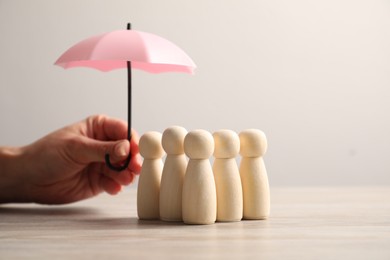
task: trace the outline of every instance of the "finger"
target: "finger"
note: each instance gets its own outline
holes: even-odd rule
[[[122,187],[121,185],[112,179],[108,177],[104,176],[103,175],[100,179],[100,186],[103,190],[109,194],[114,195],[121,191]]]
[[[142,162],[141,155],[140,157],[139,150],[139,137],[137,132],[133,130],[132,131],[132,138],[130,142],[130,147],[131,159],[129,165],[129,169],[135,174],[139,174],[141,170]]]
[[[109,178],[113,180],[121,185],[127,185],[133,181],[134,177],[130,176],[133,175],[130,171],[126,171],[118,172],[110,170],[105,164],[106,163],[94,163],[89,166],[89,168],[90,172],[97,175],[99,180],[98,183],[100,183],[100,178],[104,177]]]
[[[125,121],[118,119],[110,118],[104,115],[96,115],[88,117],[86,120],[85,118],[86,134],[87,136],[98,140],[118,140],[127,138],[127,124]]]
[[[124,186],[131,184],[133,182],[135,174],[128,169],[126,169],[122,171],[119,172],[114,170],[109,169],[105,164],[101,163],[100,163],[97,171],[101,173],[103,175],[112,179],[121,185],[125,185]]]
[[[133,129],[132,130],[132,134],[130,142],[130,149],[132,154],[138,154],[139,152],[139,136],[137,132]]]
[[[87,124],[91,130],[93,138],[100,140],[114,140],[127,139],[128,124],[124,121],[120,119],[112,118],[102,115],[98,115],[96,116],[92,116],[87,119]],[[139,139],[136,131],[133,128],[131,131],[131,138],[135,138],[137,145]]]
[[[137,175],[139,174],[142,168],[142,159],[139,153],[135,154],[133,154],[131,155],[131,159],[129,164],[129,168],[131,172]]]
[[[100,168],[96,170],[114,179],[122,185],[128,185],[134,180],[134,174],[138,174],[140,172],[142,163],[140,154],[133,151],[131,153],[131,159],[128,168],[120,172],[115,171],[108,168],[105,163],[105,155],[109,154],[111,163],[115,164],[121,162],[127,158],[129,153],[130,147],[128,140],[123,140],[114,142],[114,141],[107,142],[90,139],[86,137],[81,137],[83,145],[79,145],[74,148],[72,153],[74,157],[78,159],[81,163],[86,164],[97,162]],[[138,146],[134,140],[133,145],[133,150],[138,150]]]
[[[130,159],[128,167],[129,168],[125,169],[133,174],[139,174],[141,170],[142,162],[141,157],[139,153],[139,147],[138,142],[139,144],[139,139],[138,134],[134,131],[133,130],[133,135],[130,144],[129,150],[131,158]],[[113,163],[123,162],[123,160],[127,159],[128,155],[126,152],[126,156],[121,157],[123,158],[117,157],[116,160],[117,161],[111,160],[112,164]],[[116,177],[119,173],[116,171],[110,170],[110,177],[112,172],[113,173],[114,173]],[[122,152],[117,151],[117,155],[118,154],[124,155],[124,150],[122,150]],[[127,146],[126,147],[122,147],[122,149],[128,149]],[[126,184],[122,184],[125,185],[129,184],[132,182],[127,182]],[[130,178],[132,179],[135,177],[133,176]]]
[[[75,158],[82,163],[86,164],[94,162],[105,162],[105,155],[109,154],[111,163],[116,163],[122,161],[127,158],[130,149],[130,145],[127,140],[113,141],[102,141],[91,139],[87,137],[82,137],[78,139],[71,149],[74,158]]]
[[[127,136],[128,126],[126,122],[122,120],[108,117],[104,117],[102,124],[102,127],[103,135],[106,139],[107,140],[112,140],[127,139]]]

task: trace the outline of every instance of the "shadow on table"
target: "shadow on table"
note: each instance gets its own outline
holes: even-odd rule
[[[182,222],[167,222],[159,220],[140,220],[135,217],[130,217],[126,218],[113,218],[83,219],[78,221],[86,226],[94,226],[95,228],[108,229],[119,229],[123,230],[134,229],[152,229],[157,228],[163,226],[187,226]]]
[[[0,216],[10,216],[14,215],[16,217],[26,216],[27,217],[37,217],[42,216],[40,217],[51,216],[73,216],[82,215],[82,216],[89,215],[93,215],[97,212],[91,208],[72,207],[66,206],[60,207],[62,206],[38,207],[16,207],[0,206]]]
[[[168,222],[157,220],[139,220],[138,218],[129,216],[130,217],[113,217],[105,215],[101,210],[97,210],[93,208],[84,207],[58,206],[25,205],[15,206],[2,205],[0,208],[0,224],[8,225],[10,229],[13,226],[22,226],[27,229],[33,229],[39,226],[40,229],[50,229],[55,228],[58,230],[121,230],[152,229],[164,226],[187,226],[181,222]]]
[[[162,227],[172,227],[188,229],[196,228],[197,229],[213,229],[222,227],[228,229],[231,227],[237,228],[238,226],[242,226],[244,222],[246,223],[248,227],[254,224],[262,226],[269,224],[265,221],[248,221],[228,222],[217,222],[211,225],[199,225],[193,224],[189,225],[179,221],[175,222],[171,222],[159,220],[140,220],[135,217],[130,217],[128,218],[110,218],[88,219],[79,220],[85,228],[87,226],[92,226],[96,229],[133,230],[150,230],[159,229]]]
[[[10,230],[17,226],[23,227],[26,230],[35,230],[38,226],[40,230],[48,230],[52,229],[61,230],[149,230],[158,229],[162,227],[181,227],[185,228],[198,227],[203,227],[207,229],[211,225],[187,225],[182,222],[170,222],[158,220],[140,220],[136,217],[122,217],[124,216],[117,217],[107,216],[99,210],[92,208],[85,207],[57,206],[52,206],[48,207],[44,206],[28,205],[30,206],[0,206],[0,224],[6,224]],[[217,223],[218,225],[227,226],[237,222],[231,222],[229,223]]]

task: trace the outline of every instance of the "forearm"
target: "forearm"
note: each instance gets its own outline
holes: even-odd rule
[[[0,203],[21,202],[28,202],[29,200],[26,194],[26,184],[23,178],[23,170],[26,166],[23,160],[23,148],[17,147],[0,147]]]

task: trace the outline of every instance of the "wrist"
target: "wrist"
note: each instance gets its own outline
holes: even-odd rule
[[[23,176],[25,164],[23,161],[24,149],[23,147],[0,147],[0,203],[23,202],[29,202],[26,190],[27,185]]]

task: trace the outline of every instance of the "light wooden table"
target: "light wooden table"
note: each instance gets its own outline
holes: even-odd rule
[[[244,221],[232,223],[220,223],[204,226],[192,226],[179,223],[169,223],[157,221],[139,221],[136,216],[136,189],[129,189],[114,197],[103,195],[93,199],[65,206],[44,206],[24,204],[0,205],[0,259],[161,259],[319,259],[390,259],[390,187],[342,188],[271,188],[271,218],[265,221]]]

